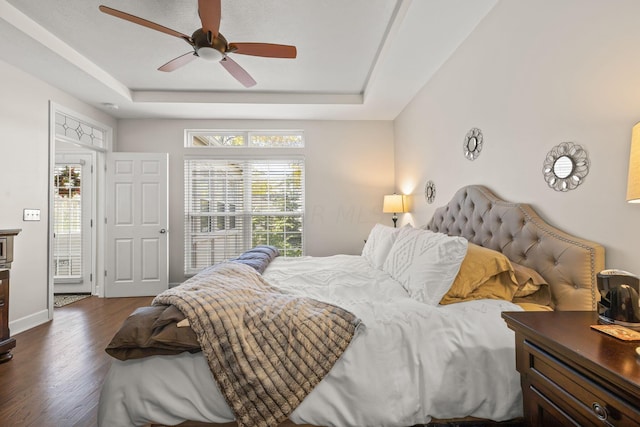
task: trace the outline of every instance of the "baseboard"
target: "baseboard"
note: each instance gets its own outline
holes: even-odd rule
[[[9,326],[11,333],[12,337],[17,334],[47,322],[49,321],[48,314],[48,310],[43,310],[25,317],[9,322]]]
[[[183,283],[181,282],[171,282],[173,283],[169,283],[169,288],[173,288],[180,285],[181,284]]]

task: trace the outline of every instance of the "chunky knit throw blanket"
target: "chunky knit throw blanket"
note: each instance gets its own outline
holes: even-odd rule
[[[286,294],[269,284],[252,267],[232,261],[212,266],[178,286],[162,293],[154,299],[153,304],[172,304],[183,312],[197,336],[212,373],[224,397],[235,414],[238,426],[275,426],[284,421],[328,372],[350,343],[360,322],[352,313],[338,307],[309,298]]]

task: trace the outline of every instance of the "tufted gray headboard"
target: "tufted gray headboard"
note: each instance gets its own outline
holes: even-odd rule
[[[546,279],[550,286],[553,301],[556,310],[595,310],[599,295],[596,282],[596,274],[604,268],[605,260],[604,248],[599,244],[570,235],[546,223],[528,204],[512,203],[501,200],[484,186],[473,185],[461,188],[447,205],[436,209],[432,218],[425,228],[430,230],[465,237],[471,242],[503,253],[514,262],[535,269]]]

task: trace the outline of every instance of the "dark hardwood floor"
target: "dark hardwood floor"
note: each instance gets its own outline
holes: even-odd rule
[[[24,426],[53,427],[95,426],[99,396],[103,380],[111,363],[111,357],[106,354],[104,349],[124,320],[135,308],[150,304],[152,297],[104,299],[91,297],[54,310],[54,321],[13,336],[17,343],[12,360],[0,365],[0,426],[20,427]]]

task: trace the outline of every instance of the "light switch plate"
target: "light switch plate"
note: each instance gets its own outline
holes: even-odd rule
[[[23,212],[23,221],[40,221],[40,209],[24,209]]]

